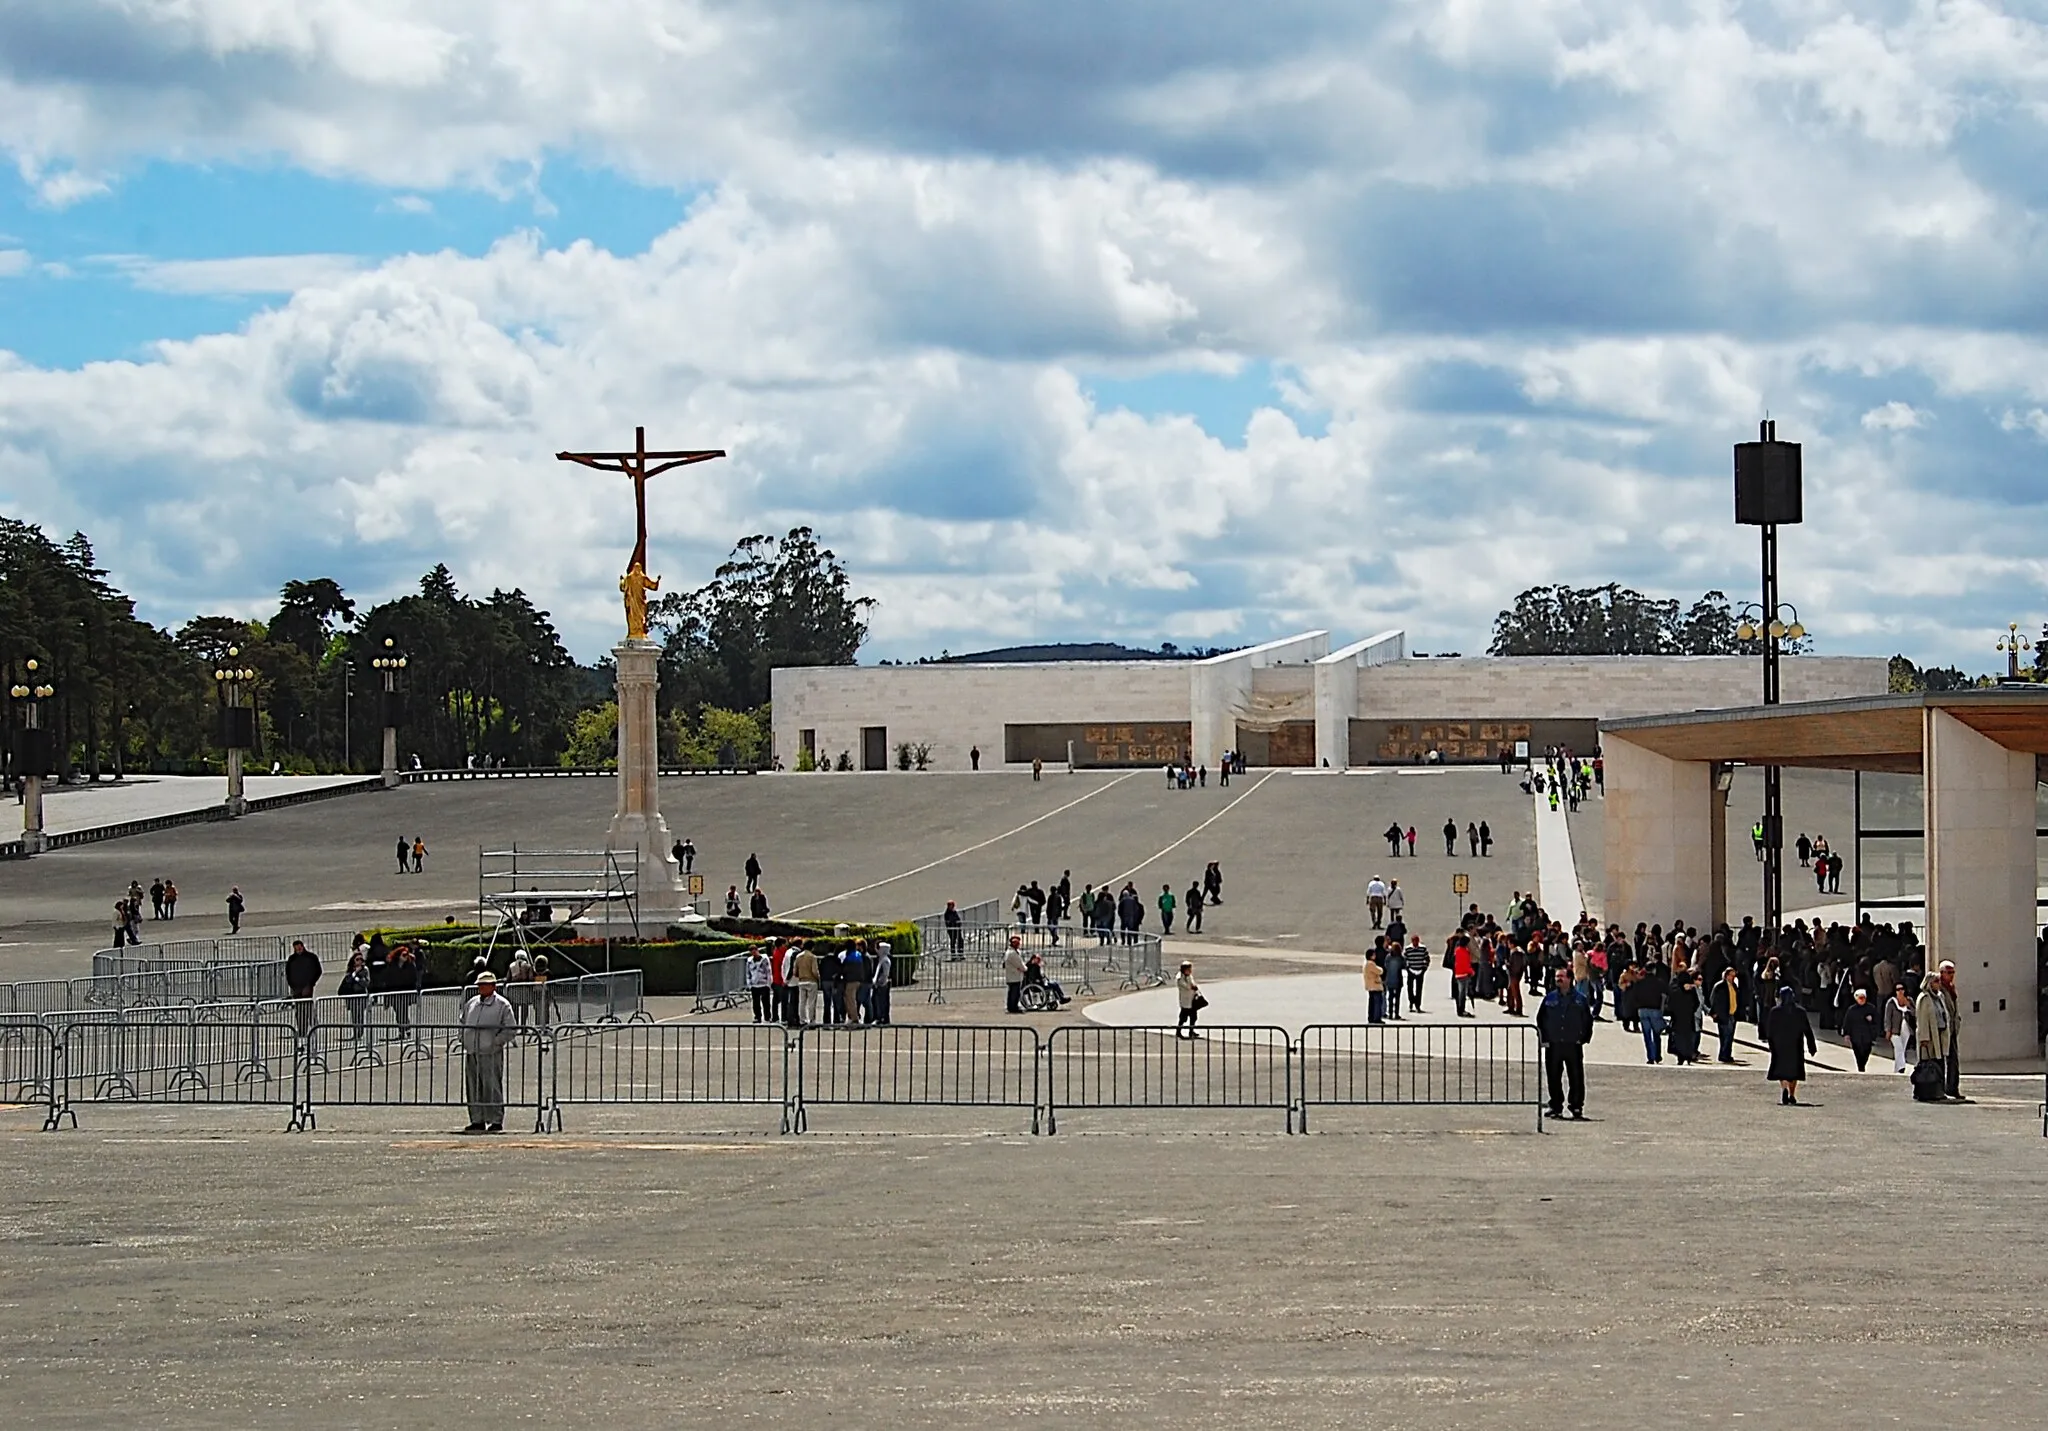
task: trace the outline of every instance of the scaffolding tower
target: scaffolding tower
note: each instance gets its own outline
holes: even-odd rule
[[[622,927],[638,939],[637,850],[571,850],[520,847],[516,842],[507,849],[479,849],[478,924],[491,932],[485,953],[488,959],[502,939],[528,955],[549,951],[585,973],[611,972],[613,941]],[[595,910],[600,913],[604,937],[603,969],[594,971],[561,946],[577,936],[576,922]]]

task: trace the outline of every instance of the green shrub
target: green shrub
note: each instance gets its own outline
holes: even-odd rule
[[[704,959],[730,957],[767,942],[799,938],[817,952],[838,951],[857,938],[890,942],[896,984],[914,983],[921,958],[920,934],[915,924],[848,924],[846,936],[834,935],[836,921],[716,920],[702,933],[671,925],[662,939],[611,941],[610,965],[613,970],[641,969],[644,993],[651,997],[695,994],[697,964]],[[421,926],[373,927],[363,932],[381,934],[387,945],[410,943],[421,956],[428,987],[448,987],[466,983],[476,955],[490,949],[489,968],[503,977],[518,946],[510,930],[501,931],[492,949],[490,927],[459,923]],[[533,938],[550,956],[550,971],[556,978],[603,970],[606,956],[605,942]]]

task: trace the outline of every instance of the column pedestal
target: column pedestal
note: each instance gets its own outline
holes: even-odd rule
[[[677,863],[670,853],[673,838],[660,812],[658,790],[659,755],[656,710],[657,667],[660,645],[652,640],[628,638],[615,647],[618,711],[618,804],[607,838],[607,847],[630,859],[637,848],[636,886],[642,935],[658,935],[666,925],[677,921],[686,904],[686,888]]]
[[[24,826],[21,842],[24,853],[34,855],[47,852],[48,841],[43,824],[43,806],[42,775],[25,775],[23,779],[23,796]]]
[[[247,804],[245,796],[244,772],[243,767],[244,753],[239,749],[230,749],[227,753],[227,767],[226,778],[227,788],[226,807],[230,817],[239,817],[246,812]]]
[[[1955,962],[1961,1010],[1960,1060],[1966,1072],[1987,1062],[2025,1061],[2038,1069],[2042,1047],[2036,1025],[2036,764],[2032,753],[2007,749],[1943,710],[1929,709],[1924,714],[1924,790],[1928,973],[1943,959]]]
[[[397,751],[396,728],[388,725],[383,728],[382,737],[382,758],[381,775],[384,786],[388,789],[396,788],[400,783],[400,777],[397,761]]]

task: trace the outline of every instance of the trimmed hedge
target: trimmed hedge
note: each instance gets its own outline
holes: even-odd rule
[[[687,932],[684,926],[670,926],[667,939],[638,941],[612,940],[610,961],[614,969],[640,968],[647,996],[694,995],[699,961],[742,954],[755,945],[773,940],[800,939],[817,952],[840,951],[857,938],[890,942],[897,984],[915,983],[921,958],[920,935],[915,924],[850,925],[844,937],[833,934],[838,921],[712,920],[708,933]],[[447,987],[466,983],[475,958],[489,943],[493,930],[472,923],[368,928],[363,933],[382,935],[386,944],[410,943],[421,953],[428,987]],[[578,962],[594,969],[604,962],[604,941],[549,941],[559,952],[549,963],[556,978],[576,975]],[[489,965],[501,977],[506,973],[514,946],[501,937]]]

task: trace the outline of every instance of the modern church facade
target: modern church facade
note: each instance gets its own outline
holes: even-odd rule
[[[1206,659],[995,663],[951,662],[903,666],[779,668],[772,677],[775,756],[791,770],[807,749],[814,763],[836,762],[843,752],[857,769],[890,769],[899,746],[927,747],[932,769],[966,770],[978,749],[983,770],[1041,761],[1097,768],[1156,766],[1182,760],[1215,768],[1226,750],[1240,751],[1252,766],[1345,767],[1423,762],[1492,763],[1526,745],[1592,750],[1600,720],[1755,704],[1761,665],[1754,657],[1412,657],[1398,629],[1332,650],[1328,632],[1312,631]],[[1783,699],[1801,701],[1880,695],[1887,691],[1888,661],[1869,657],[1795,657],[1783,664]]]

